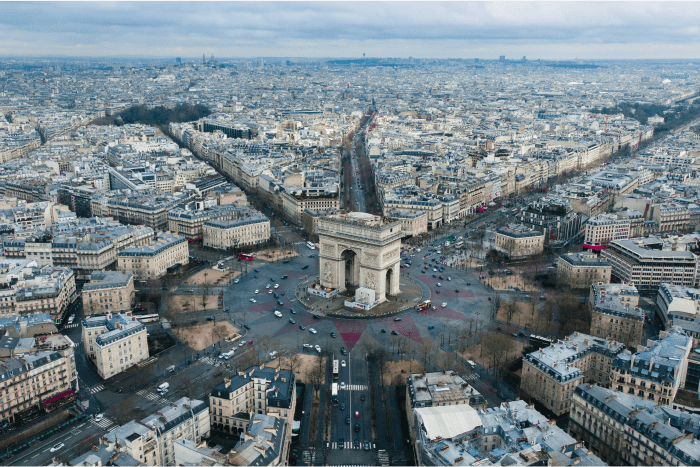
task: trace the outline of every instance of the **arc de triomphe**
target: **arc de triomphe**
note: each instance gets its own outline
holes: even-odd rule
[[[400,291],[399,283],[400,275],[399,267],[401,240],[402,235],[400,222],[384,222],[380,217],[365,213],[353,212],[352,213],[332,215],[321,218],[317,221],[316,232],[319,238],[320,281],[322,286],[343,291],[347,289],[346,284],[375,290],[375,300],[385,301],[387,295],[397,295]]]

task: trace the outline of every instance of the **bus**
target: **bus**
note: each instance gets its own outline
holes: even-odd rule
[[[460,240],[456,242],[455,247],[458,248],[462,248],[464,244],[465,243],[461,240]]]
[[[160,318],[158,314],[156,313],[157,314],[136,315],[134,315],[139,322],[144,323],[149,323],[158,321]]]
[[[337,360],[333,360],[333,379],[335,380],[339,379],[339,361]]]
[[[315,250],[315,246],[312,242],[308,241],[307,240],[306,244],[309,249],[314,250]]]
[[[338,383],[332,383],[332,389],[331,400],[334,406],[338,406]]]
[[[431,300],[427,300],[418,305],[418,311],[422,311],[430,308],[432,304]]]
[[[238,253],[238,259],[241,260],[253,261],[253,259],[254,259],[252,254]]]
[[[539,349],[548,346],[554,342],[553,340],[548,338],[531,334],[529,337],[529,344],[532,346],[536,346],[538,350]]]

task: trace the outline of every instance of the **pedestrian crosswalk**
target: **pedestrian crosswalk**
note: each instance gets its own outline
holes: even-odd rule
[[[315,463],[316,457],[316,450],[314,449],[309,449],[307,450],[303,450],[302,453],[302,458],[303,462],[307,465],[312,465]]]
[[[99,421],[96,421],[93,419],[90,420],[92,423],[104,429],[109,429],[113,427],[113,425],[116,429],[117,425],[114,422],[109,419],[106,417]]]
[[[207,356],[200,359],[201,362],[211,365],[215,367],[218,367],[224,364],[224,362],[212,357]]]
[[[64,326],[63,325],[63,329],[69,329],[74,328],[80,325],[80,323],[74,323],[72,324],[68,324]]]
[[[343,389],[345,390],[358,391],[363,391],[368,389],[367,385],[348,384],[350,385],[346,385]]]
[[[170,401],[162,397],[147,390],[143,389],[138,391],[137,390],[137,394],[149,400],[154,401],[160,401],[163,403],[169,403]]]
[[[332,449],[355,449],[362,450],[364,449],[363,444],[363,442],[360,442],[357,447],[353,447],[353,442],[349,441],[345,441],[341,446],[338,442],[333,442],[327,443],[327,447],[328,447]],[[376,444],[372,443],[371,442],[372,449],[376,449]]]
[[[473,374],[466,375],[462,375],[462,379],[466,382],[472,381],[478,379],[478,375],[475,373],[471,373]]]
[[[90,394],[94,394],[104,390],[105,388],[105,386],[103,385],[99,385],[89,389]]]

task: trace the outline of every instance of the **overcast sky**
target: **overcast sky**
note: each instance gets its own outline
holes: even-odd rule
[[[121,56],[194,58],[213,54],[218,58],[257,57],[361,57],[363,52],[369,57],[463,58],[494,59],[503,54],[510,59],[518,59],[525,55],[530,59],[578,59],[700,58],[700,3],[650,2],[585,2],[520,3],[324,2],[237,2],[217,3],[195,2],[61,2],[51,3],[3,2],[0,6],[0,56]]]

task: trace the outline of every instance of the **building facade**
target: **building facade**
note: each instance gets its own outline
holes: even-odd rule
[[[83,286],[82,291],[83,310],[86,316],[105,314],[108,312],[119,313],[130,311],[132,306],[135,294],[133,276],[129,273],[123,273],[115,271],[107,272],[96,272],[91,275],[91,281]]]
[[[177,265],[184,265],[189,263],[189,250],[186,238],[167,232],[157,234],[154,242],[144,246],[125,249],[118,253],[118,269],[123,272],[130,273],[137,279],[142,280],[156,279],[164,275],[170,267]]]

